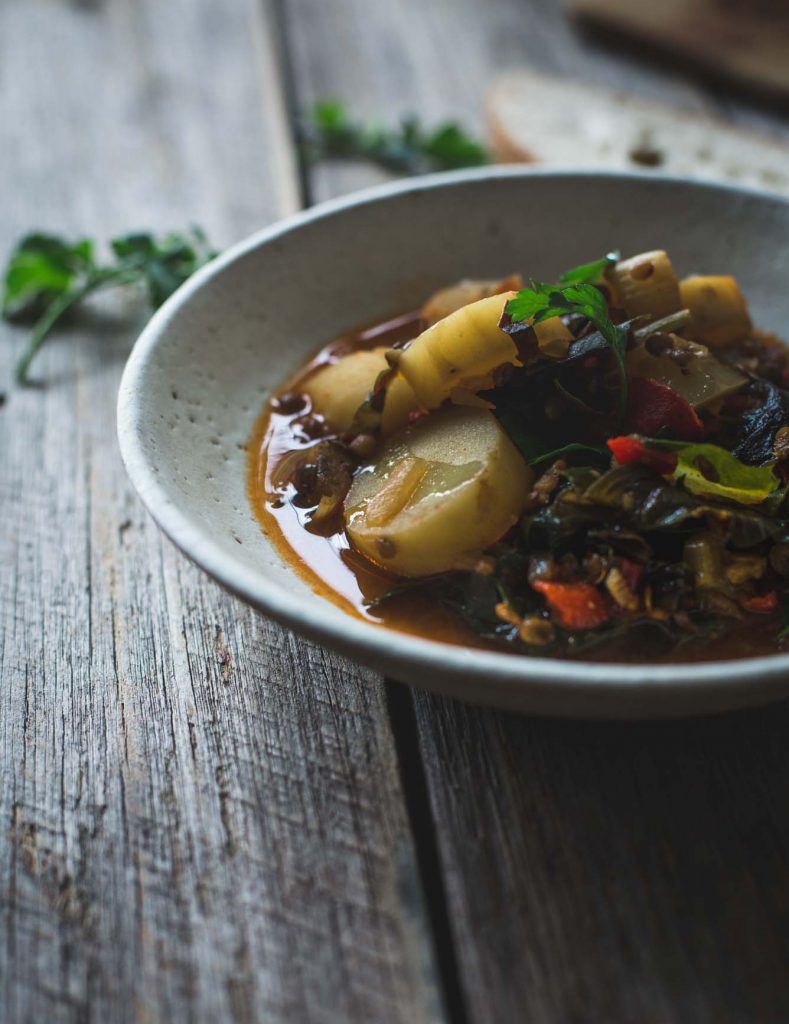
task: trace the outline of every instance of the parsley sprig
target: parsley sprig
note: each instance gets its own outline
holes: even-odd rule
[[[539,323],[552,317],[570,314],[579,314],[589,319],[610,348],[616,362],[620,380],[620,416],[624,418],[627,405],[627,382],[624,358],[628,339],[628,328],[614,324],[609,317],[607,304],[604,295],[593,285],[588,283],[557,285],[531,281],[531,287],[520,290],[506,305],[506,311],[513,321]]]
[[[426,130],[415,116],[405,118],[396,129],[389,129],[379,124],[365,125],[352,119],[343,103],[336,100],[319,101],[308,113],[301,128],[303,150],[311,162],[334,158],[352,158],[368,160],[396,173],[414,174],[482,165],[489,161],[486,149],[455,122],[446,122],[431,130]]]
[[[562,274],[559,280],[559,285],[580,284],[596,284],[603,279],[607,271],[621,259],[621,251],[615,250],[606,254],[603,258],[571,269]]]
[[[31,363],[46,339],[65,314],[95,292],[108,287],[143,284],[151,306],[156,309],[193,273],[215,255],[201,230],[194,228],[186,234],[169,234],[159,239],[148,233],[129,234],[110,241],[112,262],[98,262],[94,243],[89,238],[70,241],[55,235],[36,233],[24,237],[11,255],[5,274],[1,311],[5,318],[33,323],[32,332],[15,368],[15,377],[18,383],[26,383]]]

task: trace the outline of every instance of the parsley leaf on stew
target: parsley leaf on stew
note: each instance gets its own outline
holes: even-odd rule
[[[628,337],[628,329],[613,323],[609,317],[606,299],[597,287],[587,283],[570,284],[561,286],[532,281],[531,288],[522,289],[506,304],[506,311],[513,321],[538,323],[555,316],[570,314],[579,314],[589,319],[605,340],[615,359],[620,379],[620,391],[619,400],[620,414],[623,419],[627,408],[627,382],[624,358]]]
[[[598,283],[604,276],[606,272],[621,259],[621,252],[614,250],[601,259],[579,266],[563,273],[559,279],[561,285],[586,283],[593,284]]]

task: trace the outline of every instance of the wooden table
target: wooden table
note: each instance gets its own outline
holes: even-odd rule
[[[10,1022],[449,1022],[768,1024],[789,1020],[789,712],[786,705],[701,722],[617,725],[528,720],[410,691],[291,635],[221,592],[162,538],[125,480],[113,436],[118,377],[141,318],[136,306],[110,299],[74,322],[47,346],[34,370],[46,385],[15,391],[9,375],[23,332],[2,327],[0,438],[0,1019]],[[449,114],[480,128],[482,91],[494,70],[527,62],[754,121],[767,119],[662,68],[575,35],[554,0],[233,0],[5,0],[0,6],[0,213],[2,250],[32,227],[107,237],[127,229],[202,226],[222,245],[307,204],[381,177],[365,167],[300,167],[293,145],[292,113],[320,96],[345,96],[356,113],[390,118],[417,109],[429,123]]]

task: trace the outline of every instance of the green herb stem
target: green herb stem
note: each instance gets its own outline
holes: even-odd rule
[[[612,324],[610,320],[603,321],[592,319],[595,325],[605,339],[614,356],[620,378],[619,401],[619,412],[620,422],[624,422],[626,417],[628,401],[628,384],[626,372],[625,355],[628,334],[627,330]]]
[[[14,374],[16,382],[21,385],[28,383],[28,371],[33,360],[46,339],[62,316],[73,306],[84,299],[95,286],[94,282],[88,282],[82,286],[73,290],[63,293],[53,300],[36,323],[32,331],[27,344],[16,364]]]
[[[98,270],[90,274],[88,278],[75,287],[57,296],[45,310],[34,326],[27,344],[16,364],[14,374],[16,382],[21,385],[28,383],[28,373],[33,360],[45,341],[62,317],[72,308],[98,289],[109,285],[126,283],[131,277],[128,267],[122,270]]]
[[[678,331],[685,327],[690,323],[691,317],[690,311],[686,309],[682,309],[634,330],[633,334],[635,339],[639,341],[643,340],[654,334],[663,332],[668,333]]]
[[[133,284],[146,284],[150,304],[156,309],[196,270],[216,254],[209,249],[204,233],[194,227],[189,234],[168,234],[159,240],[149,233],[136,233],[113,239],[109,245],[115,262],[102,266],[96,262],[94,244],[89,238],[71,242],[58,236],[35,231],[19,241],[6,267],[0,311],[4,317],[19,320],[36,316],[29,339],[15,367],[15,379],[20,385],[27,382],[30,367],[38,351],[65,314],[92,293],[102,288]]]
[[[535,458],[529,460],[529,464],[533,467],[555,458],[561,457],[562,455],[574,453],[584,453],[593,454],[599,457],[603,457],[610,458],[610,453],[607,449],[600,447],[592,446],[580,443],[572,443],[542,454]]]
[[[621,258],[620,251],[614,250],[601,259],[574,268],[563,273],[559,279],[559,284],[563,285],[587,283],[595,284],[603,280],[605,275]]]

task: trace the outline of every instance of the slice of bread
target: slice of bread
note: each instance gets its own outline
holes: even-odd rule
[[[578,81],[524,70],[504,74],[495,81],[487,96],[487,118],[492,147],[500,162],[532,162],[559,168],[657,169],[663,172],[736,183],[789,194],[789,144],[754,131],[738,128],[710,116],[682,112],[669,105],[648,101]]]

